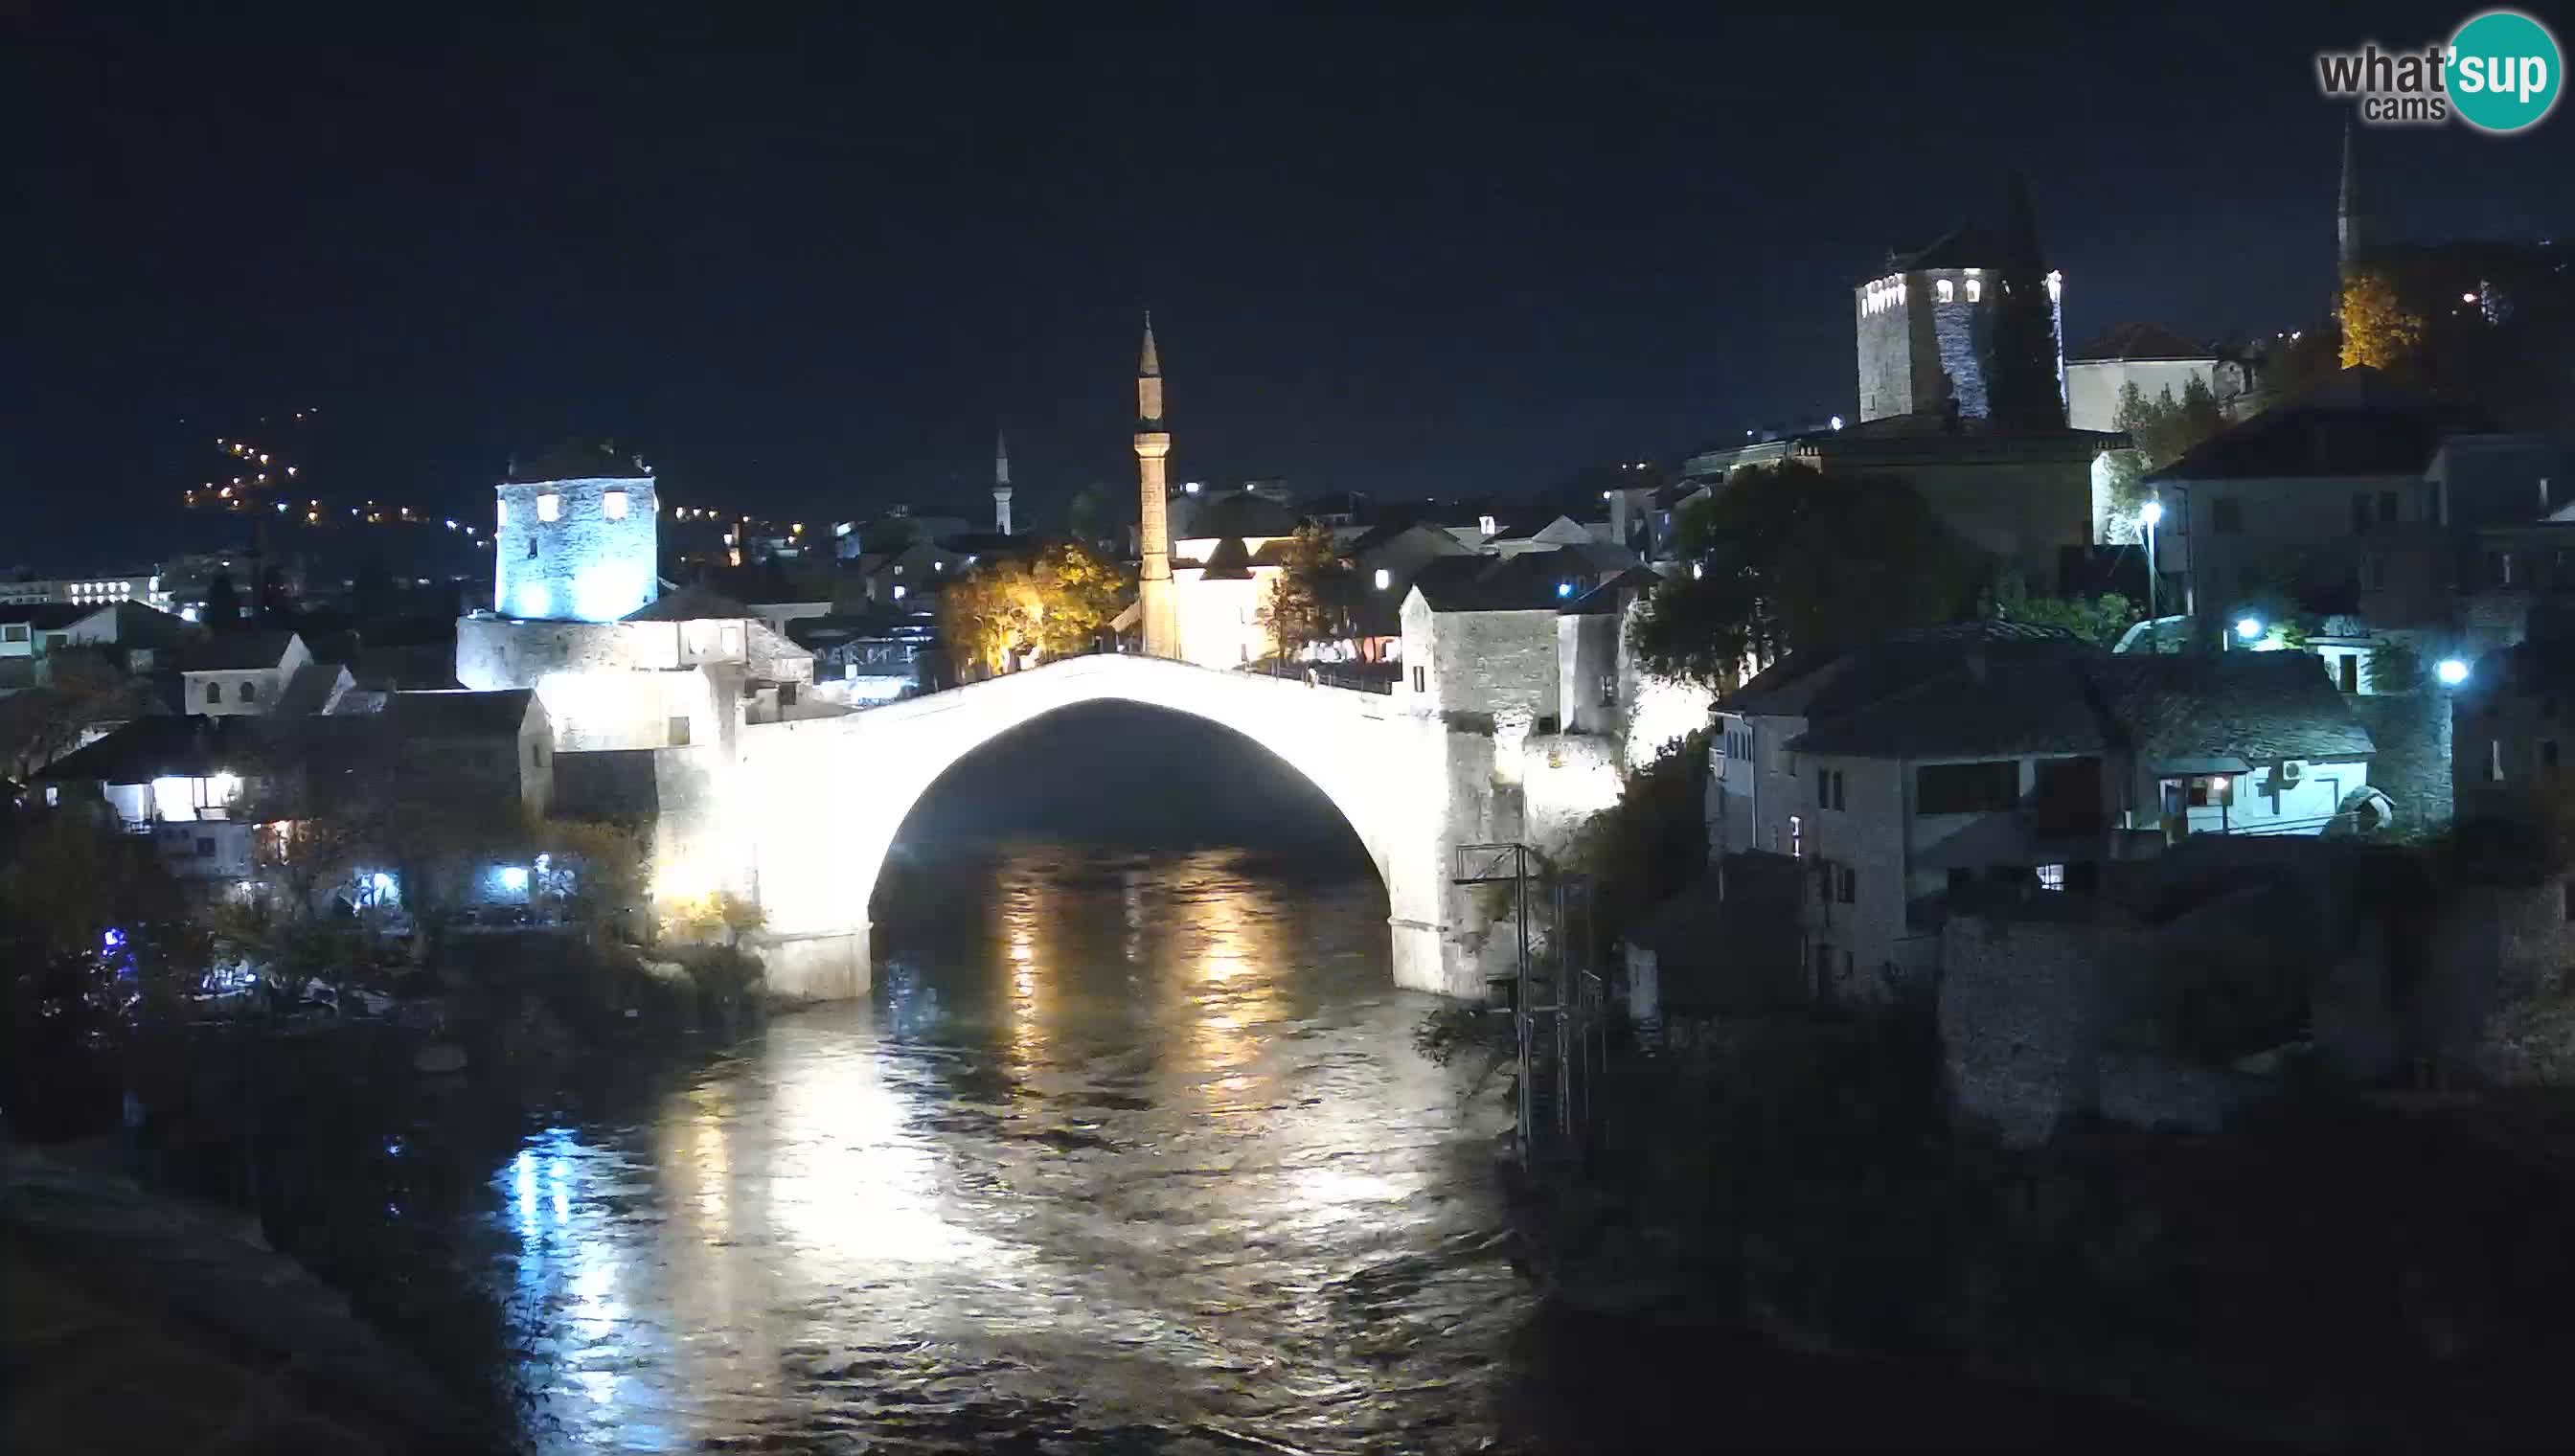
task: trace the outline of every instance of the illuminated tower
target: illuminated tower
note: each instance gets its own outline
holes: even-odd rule
[[[1166,463],[1172,442],[1164,421],[1163,379],[1149,312],[1146,317],[1138,377],[1139,410],[1134,445],[1140,464],[1141,515],[1139,599],[1143,653],[1155,658],[1177,659],[1180,655],[1179,629],[1170,568]]]
[[[1006,435],[997,432],[997,451],[994,484],[992,492],[996,510],[996,533],[1005,536],[1011,535],[1013,531],[1011,504],[1013,495]]]

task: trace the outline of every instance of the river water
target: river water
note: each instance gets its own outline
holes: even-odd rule
[[[1790,1359],[1753,1346],[1574,1324],[1543,1312],[1506,1260],[1491,1155],[1505,1108],[1480,1066],[1429,1064],[1409,1044],[1428,999],[1390,986],[1382,891],[1364,860],[1211,850],[1136,852],[996,846],[976,856],[896,867],[878,899],[879,982],[868,1003],[788,1015],[672,1088],[532,1130],[462,1217],[455,1239],[509,1310],[534,1448],[560,1450],[1360,1452],[1688,1450],[1858,1444],[1944,1427],[2032,1442],[2115,1435],[2095,1419],[1922,1376]]]

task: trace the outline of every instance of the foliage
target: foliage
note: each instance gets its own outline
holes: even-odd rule
[[[660,905],[660,928],[665,937],[686,942],[717,942],[730,945],[741,935],[757,931],[765,922],[765,913],[759,905],[723,889],[668,899]]]
[[[2132,381],[2122,387],[2112,427],[2129,436],[2146,472],[2164,469],[2224,427],[2223,415],[2207,382],[2195,375],[2186,382],[2181,400],[2175,401],[2168,386],[2152,401],[2145,399],[2139,386]]]
[[[1347,636],[1353,567],[1339,554],[1327,529],[1307,522],[1288,540],[1283,564],[1270,595],[1259,610],[1259,622],[1271,635],[1278,659],[1291,660],[1313,645]]]
[[[1785,465],[1740,469],[1709,497],[1683,510],[1675,540],[1693,570],[1667,579],[1644,604],[1629,628],[1629,643],[1644,671],[1721,690],[1748,655],[1763,662],[1797,649],[1897,628],[1951,621],[1970,605],[1984,566],[1980,554],[1951,537],[1913,488],[1899,478],[1822,473]]]
[[[1484,1060],[1497,1061],[1514,1049],[1515,1035],[1511,1015],[1502,1008],[1466,1002],[1446,1002],[1426,1012],[1414,1028],[1411,1039],[1414,1050],[1435,1065],[1446,1066],[1461,1052],[1474,1052]]]
[[[2373,694],[2398,694],[2412,692],[2424,687],[2425,675],[2420,657],[2411,647],[2398,643],[2383,641],[2373,646],[2364,665],[2364,681]]]
[[[241,619],[241,607],[239,593],[229,574],[219,571],[208,582],[202,616],[202,624],[216,632],[238,625]]]
[[[1107,484],[1095,482],[1085,486],[1072,500],[1068,509],[1068,532],[1076,540],[1086,545],[1101,547],[1113,545],[1125,520],[1121,495]]]
[[[2341,327],[2340,364],[2345,368],[2363,365],[2390,373],[2408,373],[2414,366],[2425,335],[2425,320],[2405,307],[2390,279],[2376,272],[2358,272],[2344,282],[2338,313]]]
[[[1991,362],[1987,378],[1989,419],[2001,427],[2026,431],[2062,430],[2065,425],[2055,308],[2048,290],[2046,267],[2038,244],[2025,181],[2017,172],[2010,178],[1999,294],[1992,307]]]
[[[1605,950],[1645,911],[1686,887],[1706,869],[1707,832],[1703,816],[1708,779],[1709,734],[1704,728],[1668,746],[1660,755],[1627,775],[1617,801],[1585,825],[1562,858],[1567,866],[1591,877],[1595,926]]]
[[[1006,558],[988,561],[947,585],[938,606],[942,633],[961,674],[989,676],[1011,670],[1028,660],[1047,661],[1090,653],[1124,605],[1130,592],[1120,568],[1081,543],[1058,543],[1047,546],[1032,559]]]
[[[2156,967],[2148,1018],[2159,1047],[2204,1064],[2220,1065],[2296,1038],[2304,1026],[2311,999],[2310,969],[2318,954],[2287,891],[2274,889],[2259,910],[2217,933],[2165,953]]]
[[[647,899],[650,857],[648,832],[643,825],[609,820],[550,820],[541,825],[539,841],[551,864],[539,891],[552,900],[568,919],[603,937],[624,924],[627,914]]]
[[[2111,543],[2143,542],[2142,509],[2152,494],[2143,482],[2148,470],[2142,451],[2131,449],[2105,451],[2101,457],[2106,499],[2103,506],[2102,542]]]
[[[2293,332],[2286,340],[2276,340],[2263,356],[2256,380],[2265,408],[2292,400],[2327,381],[2340,367],[2341,329],[2330,319]]]
[[[1990,596],[1986,610],[1994,620],[2069,630],[2089,643],[2106,648],[2115,646],[2123,633],[2143,616],[2137,605],[2119,593],[2104,594],[2096,598],[2036,598],[2023,595],[2014,581],[2007,591]]]
[[[76,746],[89,728],[133,717],[149,700],[149,685],[120,672],[102,649],[84,646],[68,646],[52,652],[45,661],[46,681],[0,700],[0,777],[26,779],[45,764]]]

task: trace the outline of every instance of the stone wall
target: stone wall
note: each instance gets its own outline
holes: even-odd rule
[[[1415,659],[1407,642],[1406,665],[1427,661],[1430,705],[1436,712],[1490,716],[1495,722],[1516,721],[1524,733],[1539,722],[1559,719],[1556,613],[1551,611],[1432,613],[1430,623],[1430,652],[1426,659]]]
[[[2376,744],[2368,781],[2391,797],[2402,828],[2436,827],[2451,820],[2453,800],[2452,737],[2449,695],[2432,688],[2412,693],[2350,697],[2346,700]]]
[[[515,618],[606,623],[622,618],[655,600],[657,593],[658,503],[651,477],[507,483],[499,487],[495,546],[495,610]],[[550,501],[554,520],[542,519]]]
[[[2100,1105],[2099,1053],[2112,1016],[2106,961],[2127,949],[2095,923],[2018,921],[1974,915],[1952,915],[1943,930],[1938,1022],[1948,1091],[1957,1112],[1989,1125],[2008,1146],[2043,1144],[2066,1118]]]

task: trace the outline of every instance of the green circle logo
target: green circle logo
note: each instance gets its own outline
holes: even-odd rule
[[[2444,79],[2452,106],[2464,122],[2487,132],[2508,133],[2530,128],[2548,114],[2562,89],[2562,53],[2552,32],[2531,17],[2514,11],[2490,11],[2471,18],[2453,36]]]

